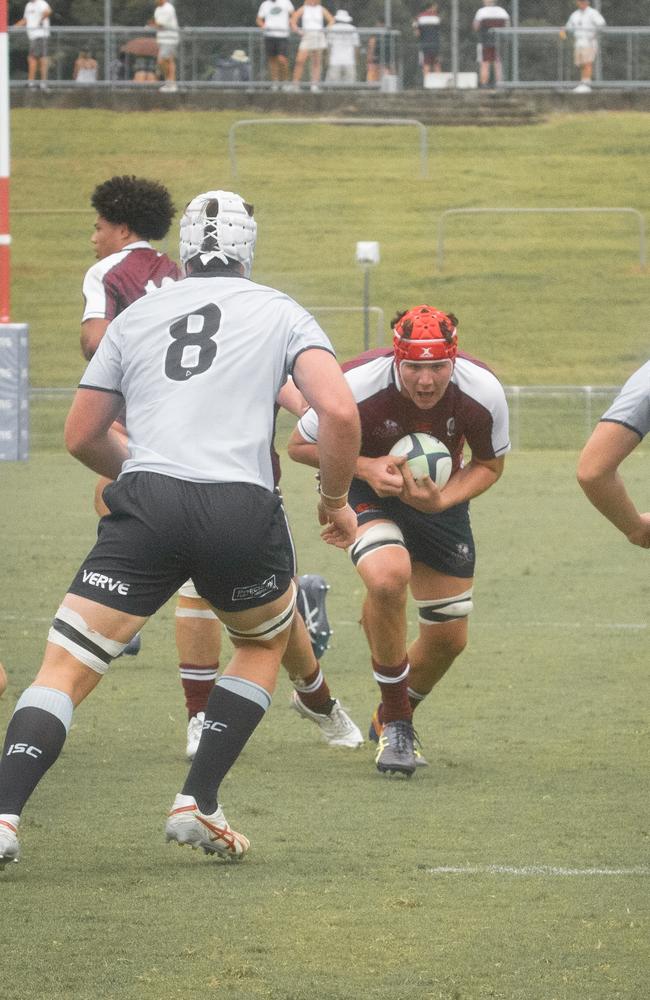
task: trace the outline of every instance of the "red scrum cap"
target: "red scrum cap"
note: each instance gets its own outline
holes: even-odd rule
[[[395,357],[398,365],[403,361],[417,362],[453,360],[457,353],[457,333],[456,329],[458,321],[453,314],[446,314],[427,305],[422,305],[413,308],[398,316],[392,325],[394,333],[393,342]]]

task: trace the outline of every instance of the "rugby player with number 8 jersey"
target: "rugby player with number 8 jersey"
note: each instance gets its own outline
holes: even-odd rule
[[[232,192],[215,190],[193,198],[181,219],[180,255],[187,277],[133,303],[110,323],[80,383],[65,424],[67,449],[86,466],[113,481],[103,494],[111,514],[103,518],[98,538],[70,585],[51,626],[43,662],[35,681],[19,698],[8,727],[0,768],[0,867],[19,858],[18,828],[21,814],[35,787],[61,754],[76,706],[92,691],[131,638],[189,577],[217,612],[232,641],[235,654],[209,695],[200,743],[186,779],[171,808],[165,828],[167,839],[229,858],[240,858],[249,850],[249,839],[231,828],[218,801],[220,785],[268,709],[294,614],[296,601],[294,547],[280,496],[275,492],[271,456],[275,400],[290,374],[319,419],[322,434],[318,448],[322,490],[316,511],[324,542],[346,548],[354,541],[357,520],[346,499],[360,444],[359,413],[328,339],[313,317],[289,296],[249,280],[257,233],[252,207]],[[111,425],[125,404],[129,422],[128,446]]]

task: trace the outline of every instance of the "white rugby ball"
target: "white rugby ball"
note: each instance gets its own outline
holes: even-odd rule
[[[428,474],[432,480],[440,489],[444,487],[450,478],[452,467],[452,461],[450,453],[446,446],[439,440],[426,432],[415,432],[404,436],[395,443],[390,451],[391,455],[402,456],[407,455],[407,463],[416,481]]]

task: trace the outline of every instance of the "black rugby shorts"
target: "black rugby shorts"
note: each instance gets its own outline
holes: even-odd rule
[[[194,483],[150,472],[132,472],[106,487],[103,497],[111,513],[100,520],[97,542],[84,561],[69,588],[69,592],[136,616],[149,616],[159,609],[187,579],[191,577],[199,594],[220,611],[237,612],[260,606],[278,598],[287,590],[296,570],[293,543],[280,496],[259,486],[246,483]]]
[[[392,497],[381,498],[363,480],[353,479],[349,494],[349,503],[357,515],[358,524],[362,525],[379,518],[391,521],[401,529],[411,559],[421,563],[445,575],[468,579],[474,576],[476,554],[469,514],[469,502],[464,502],[439,513],[422,513]]]

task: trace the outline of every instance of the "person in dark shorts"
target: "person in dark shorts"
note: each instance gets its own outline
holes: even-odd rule
[[[263,29],[265,50],[272,89],[276,90],[282,85],[287,83],[289,76],[289,52],[290,18],[295,9],[291,0],[263,0],[257,12],[256,22],[257,26]]]
[[[412,26],[419,40],[419,56],[424,78],[430,73],[441,71],[440,52],[440,18],[437,4],[432,4],[418,14]]]
[[[469,501],[491,487],[500,478],[509,446],[507,402],[498,379],[483,364],[457,351],[456,318],[424,304],[399,314],[393,322],[394,348],[367,352],[344,366],[346,378],[359,407],[363,442],[349,497],[358,519],[358,532],[349,554],[367,590],[361,618],[371,651],[373,675],[381,691],[381,701],[372,718],[369,737],[379,743],[375,761],[379,772],[410,776],[423,758],[418,758],[412,721],[413,710],[422,702],[466,646],[472,599],[475,551],[469,517]],[[416,482],[404,460],[388,454],[393,445],[405,435],[416,431],[429,433],[445,443],[452,457],[452,475],[444,489],[439,489],[427,475]],[[318,467],[319,416],[311,409],[302,416],[289,442],[289,454],[295,460]],[[418,607],[419,635],[407,649],[407,597],[409,589]],[[463,463],[464,445],[471,451],[470,461]]]
[[[493,85],[500,83],[502,79],[502,64],[496,44],[495,29],[508,27],[510,23],[510,17],[506,10],[497,4],[496,0],[484,0],[484,4],[475,13],[472,27],[479,37],[477,48],[477,61],[479,65],[479,83],[481,87],[489,87],[492,78]]]
[[[257,232],[252,208],[236,193],[219,190],[197,195],[186,208],[180,224],[180,256],[188,276],[136,301],[111,322],[84,374],[65,425],[66,448],[86,466],[114,481],[104,493],[111,514],[101,520],[96,544],[80,567],[52,622],[42,665],[33,685],[21,695],[9,724],[0,766],[0,867],[19,858],[18,827],[22,810],[41,778],[59,757],[77,705],[96,687],[109,665],[142,626],[189,578],[214,608],[232,640],[235,654],[209,696],[200,743],[182,790],[173,803],[165,828],[167,839],[235,859],[249,850],[249,839],[231,829],[218,802],[219,786],[268,709],[295,610],[294,549],[281,498],[275,493],[271,457],[275,400],[289,374],[322,421],[320,460],[322,483],[317,513],[324,542],[345,548],[354,541],[357,519],[346,501],[360,442],[359,413],[327,337],[311,315],[287,295],[249,280]],[[128,445],[110,428],[125,403],[129,422]]]

